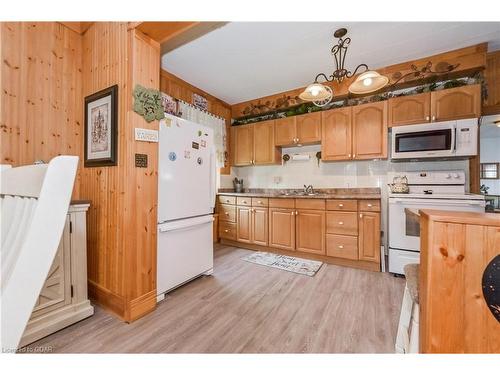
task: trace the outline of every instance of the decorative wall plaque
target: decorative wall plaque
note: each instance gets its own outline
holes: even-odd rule
[[[193,94],[193,105],[199,109],[207,111],[208,109],[208,102],[206,98],[198,94],[194,93]]]
[[[135,154],[135,166],[138,167],[142,168],[146,168],[148,164],[148,159],[147,154]]]
[[[134,99],[134,103],[133,107],[134,111],[144,117],[144,119],[148,122],[155,120],[161,120],[164,116],[164,111],[162,103],[162,97],[160,91],[153,89],[149,89],[144,87],[140,85],[136,85],[133,93]]]

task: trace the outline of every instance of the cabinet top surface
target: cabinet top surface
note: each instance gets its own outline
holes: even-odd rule
[[[301,189],[247,189],[241,193],[237,193],[229,189],[220,189],[217,195],[223,195],[247,197],[279,198],[298,199],[381,199],[381,195],[380,188],[335,188],[330,189],[315,189],[316,195],[308,195],[294,194],[294,192]]]
[[[432,221],[455,223],[466,224],[481,225],[492,226],[500,226],[500,214],[492,213],[470,212],[449,211],[425,209],[426,210],[420,210],[420,215]]]

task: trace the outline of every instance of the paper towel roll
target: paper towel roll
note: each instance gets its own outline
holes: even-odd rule
[[[292,156],[292,160],[295,161],[305,161],[310,159],[310,155],[308,154],[293,154]]]

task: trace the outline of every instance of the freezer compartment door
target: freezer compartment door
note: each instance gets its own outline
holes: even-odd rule
[[[213,223],[213,219],[212,214],[200,217],[175,221],[158,225],[157,271],[157,294],[160,295],[212,269],[213,267],[213,233],[212,229]]]
[[[160,122],[159,141],[158,190],[158,223],[176,219],[211,214],[214,208],[215,200],[216,168],[212,129],[195,123],[172,116],[168,116]]]

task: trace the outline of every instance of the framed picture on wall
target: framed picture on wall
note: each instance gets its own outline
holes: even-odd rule
[[[117,115],[118,85],[114,85],[89,96],[85,97],[85,130],[84,153],[84,167],[117,166],[117,134],[118,136],[117,126],[118,122]]]

